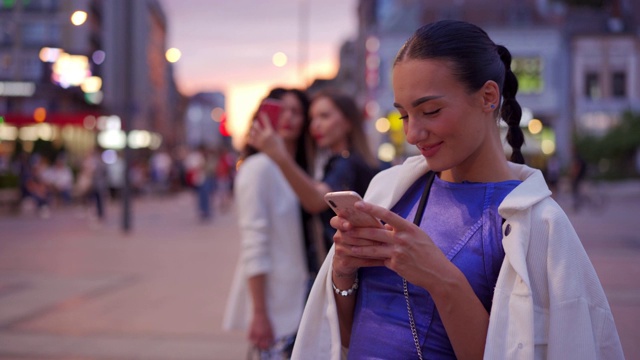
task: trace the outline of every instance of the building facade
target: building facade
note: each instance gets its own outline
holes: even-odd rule
[[[354,66],[350,71],[341,69],[335,80],[338,86],[354,89],[360,102],[367,110],[368,117],[374,121],[380,117],[386,117],[391,123],[387,132],[373,135],[378,144],[394,142],[400,158],[412,150],[404,142],[394,116],[392,87],[390,81],[392,63],[397,52],[408,37],[421,25],[442,19],[456,19],[472,22],[484,28],[495,42],[506,46],[513,53],[512,69],[518,78],[520,87],[517,97],[524,109],[522,123],[523,127],[533,118],[543,123],[543,131],[534,134],[524,127],[526,139],[525,151],[532,156],[544,157],[554,153],[565,163],[570,161],[573,135],[578,131],[603,131],[616,122],[621,112],[627,110],[639,111],[638,90],[639,74],[640,4],[629,0],[620,0],[598,3],[595,7],[575,5],[581,1],[526,0],[522,1],[496,0],[489,6],[482,0],[470,0],[450,2],[426,2],[418,0],[361,0],[358,7],[359,27],[358,37],[348,46],[358,54],[349,60],[341,58],[341,65]],[[357,85],[342,84],[340,74],[349,74],[348,79],[357,81]]]
[[[5,152],[18,140],[27,146],[37,140],[53,141],[72,153],[84,153],[95,146],[98,132],[102,131],[105,123],[101,118],[119,119],[121,129],[128,132],[135,130],[154,135],[155,142],[148,142],[141,147],[164,144],[172,147],[184,143],[184,129],[181,118],[186,102],[176,89],[171,66],[165,59],[167,28],[167,21],[159,2],[155,0],[17,0],[0,2],[0,116],[2,120],[0,140]],[[44,138],[38,134],[48,133],[40,129],[51,126],[50,136]]]

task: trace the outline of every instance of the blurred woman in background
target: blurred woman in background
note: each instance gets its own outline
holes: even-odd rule
[[[236,329],[247,330],[250,343],[259,353],[261,359],[276,359],[287,358],[292,348],[309,287],[309,278],[305,250],[305,218],[296,195],[278,167],[267,155],[247,145],[244,151],[240,166],[234,182],[234,193],[242,244],[241,252],[228,303],[223,326],[227,330]],[[309,121],[308,115],[309,101],[302,91],[276,88],[266,98],[279,100],[281,108],[274,131],[282,141],[283,154],[304,172],[309,167],[310,141],[308,133]],[[254,123],[265,115],[258,112]]]
[[[310,132],[318,149],[329,153],[327,162],[315,167],[321,170],[321,174],[316,174],[316,180],[288,156],[283,138],[266,123],[254,123],[249,139],[249,144],[263,151],[277,164],[297,195],[304,209],[310,213],[320,215],[322,230],[321,241],[317,243],[317,252],[318,266],[322,262],[332,244],[335,231],[328,223],[334,214],[324,200],[324,195],[331,191],[352,190],[363,196],[372,177],[378,172],[380,165],[370,150],[363,125],[363,113],[352,98],[339,92],[329,90],[318,93],[313,97],[310,110],[311,121]]]

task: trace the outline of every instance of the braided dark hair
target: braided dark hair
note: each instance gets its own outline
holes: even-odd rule
[[[516,163],[524,164],[524,158],[521,151],[521,148],[524,142],[524,135],[520,125],[520,120],[522,116],[522,109],[515,97],[518,89],[518,81],[511,69],[511,62],[512,58],[510,53],[506,47],[498,44],[497,49],[505,69],[505,77],[502,92],[503,101],[500,112],[501,118],[508,124],[508,129],[506,138],[513,151],[510,160]]]
[[[406,59],[444,59],[452,62],[452,73],[466,86],[470,93],[477,91],[489,80],[495,81],[498,85],[503,101],[499,114],[508,126],[507,141],[513,150],[510,161],[523,164],[524,160],[521,150],[524,140],[524,135],[519,126],[522,110],[515,97],[518,89],[518,81],[511,69],[511,54],[504,46],[495,44],[484,30],[477,26],[463,21],[451,20],[444,20],[422,26],[405,42],[395,58],[394,65]]]

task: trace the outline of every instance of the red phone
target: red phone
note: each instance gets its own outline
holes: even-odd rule
[[[330,192],[324,195],[324,199],[334,211],[338,215],[347,219],[354,227],[377,227],[375,228],[383,227],[381,221],[370,215],[355,208],[354,206],[355,202],[362,200],[361,196],[357,193],[353,191],[339,191],[335,192]]]
[[[282,103],[280,100],[272,99],[264,99],[261,104],[258,111],[258,115],[264,113],[268,117],[272,127],[277,130],[278,125],[278,121],[280,114],[282,110]]]

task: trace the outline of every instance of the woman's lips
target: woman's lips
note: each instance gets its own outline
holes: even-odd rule
[[[430,145],[423,145],[419,146],[420,151],[423,156],[426,157],[431,157],[435,155],[438,152],[442,145],[442,141],[438,143]]]

